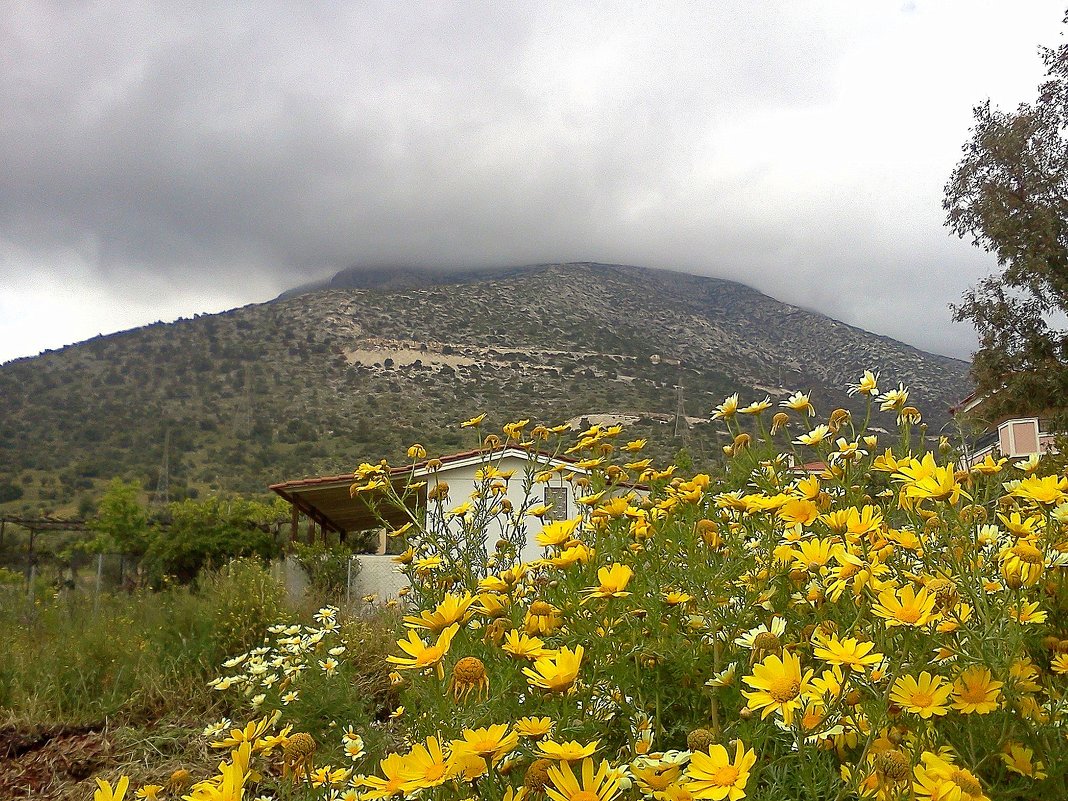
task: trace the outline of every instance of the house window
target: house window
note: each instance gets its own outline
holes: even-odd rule
[[[562,521],[568,518],[567,502],[568,492],[566,487],[546,487],[544,494],[544,503],[551,506],[544,519],[551,521]]]

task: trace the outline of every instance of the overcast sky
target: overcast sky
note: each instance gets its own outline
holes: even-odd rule
[[[952,323],[947,306],[995,263],[943,227],[942,189],[968,135],[973,105],[988,97],[1005,108],[1033,98],[1043,71],[1037,47],[1060,43],[1065,2],[971,0],[634,3],[483,2],[160,3],[0,2],[0,361],[150,322],[267,300],[286,288],[353,265],[404,264],[467,266],[563,261],[621,262],[738,279],[770,295],[936,352],[967,358],[975,340],[970,326]]]

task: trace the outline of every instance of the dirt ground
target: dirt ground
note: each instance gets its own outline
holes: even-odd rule
[[[115,751],[114,741],[106,730],[87,727],[60,727],[28,729],[11,726],[0,727],[0,799],[32,798],[47,801],[61,801],[91,797],[91,786],[85,782],[95,773],[105,768],[111,760]]]

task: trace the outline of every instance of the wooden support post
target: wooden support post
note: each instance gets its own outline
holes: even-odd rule
[[[34,572],[34,544],[37,531],[32,526],[29,530],[29,535],[27,559],[27,573],[31,578],[31,582]]]
[[[296,542],[298,536],[299,518],[300,514],[297,507],[294,503],[291,507],[291,517],[290,540],[292,542]]]
[[[309,517],[306,533],[306,541],[308,545],[313,545],[315,541],[315,528],[316,524],[313,518]]]

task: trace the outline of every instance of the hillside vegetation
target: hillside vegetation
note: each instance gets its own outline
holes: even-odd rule
[[[546,422],[617,420],[627,423],[634,437],[649,437],[655,457],[672,457],[683,446],[698,466],[718,451],[722,436],[706,423],[710,407],[738,389],[746,399],[783,398],[786,386],[808,388],[819,411],[850,404],[840,380],[874,365],[883,366],[883,382],[905,382],[936,432],[947,420],[945,410],[968,391],[965,362],[928,353],[783,303],[735,282],[616,265],[566,264],[474,273],[432,274],[409,271],[340,274],[331,288],[294,292],[273,302],[110,335],[0,366],[0,512],[85,510],[113,476],[123,476],[155,490],[167,450],[170,498],[214,491],[256,493],[278,479],[349,471],[362,460],[397,459],[411,442],[419,440],[435,453],[477,444],[454,423],[488,408],[499,423],[531,414]],[[676,435],[679,384],[689,425]]]

